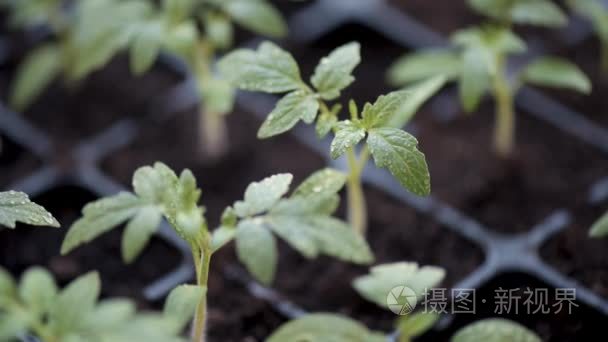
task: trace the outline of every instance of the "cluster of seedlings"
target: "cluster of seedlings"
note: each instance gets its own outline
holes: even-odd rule
[[[164,219],[190,247],[196,276],[195,284],[177,286],[169,295],[162,313],[136,311],[133,302],[121,299],[98,299],[101,288],[96,272],[83,275],[60,290],[47,270],[35,267],[25,272],[18,282],[5,270],[0,269],[0,341],[32,335],[45,342],[73,341],[181,341],[191,319],[191,341],[201,342],[206,340],[208,278],[214,253],[234,242],[238,258],[253,277],[267,286],[272,284],[279,257],[277,237],[308,259],[324,255],[355,264],[372,265],[375,257],[365,238],[368,220],[361,175],[371,157],[379,168],[386,168],[405,189],[422,197],[431,193],[429,169],[415,137],[403,129],[421,106],[449,81],[457,82],[464,111],[475,111],[486,92],[491,94],[496,104],[495,147],[497,155],[507,158],[514,150],[515,125],[514,96],[524,84],[567,88],[587,94],[591,88],[589,80],[575,65],[555,57],[540,57],[513,71],[509,64],[510,56],[526,52],[526,43],[512,31],[516,23],[554,28],[566,24],[566,15],[549,0],[470,0],[471,7],[489,18],[489,23],[455,32],[449,49],[422,51],[401,58],[387,71],[391,84],[408,87],[378,97],[373,103],[339,102],[343,90],[356,80],[352,73],[361,60],[359,43],[353,42],[337,48],[319,62],[308,82],[303,80],[297,61],[286,51],[271,42],[261,43],[257,49],[239,49],[229,52],[216,64],[216,52],[228,49],[234,41],[233,22],[259,34],[277,38],[286,34],[286,26],[279,12],[265,0],[164,0],[157,3],[148,1],[88,0],[67,3],[60,0],[1,0],[11,11],[11,23],[22,29],[44,26],[50,36],[28,56],[18,71],[11,96],[12,105],[19,110],[28,106],[55,77],[60,76],[70,84],[104,66],[117,53],[129,49],[133,73],[143,73],[150,69],[162,50],[179,55],[188,64],[201,99],[201,145],[209,157],[223,153],[228,142],[222,116],[232,111],[236,89],[283,95],[256,133],[261,140],[287,132],[301,122],[313,125],[319,138],[332,137],[329,154],[335,159],[345,156],[346,172],[328,168],[315,172],[290,192],[293,176],[284,172],[250,184],[241,199],[226,207],[219,222],[208,222],[200,202],[201,192],[192,173],[187,169],[178,174],[161,162],[139,168],[132,177],[133,192],[122,192],[85,205],[81,217],[69,228],[61,249],[62,255],[123,224],[122,257],[126,263],[136,260]],[[368,274],[355,279],[352,286],[363,298],[387,309],[386,295],[394,286],[405,285],[414,290],[419,300],[427,289],[438,285],[445,276],[444,270],[407,261],[373,266]],[[341,315],[314,313],[284,324],[266,340],[270,342],[299,341],[383,341],[389,338]],[[0,224],[12,229],[19,223],[59,227],[53,216],[22,193],[12,191],[0,193]],[[487,319],[465,327],[453,336],[453,342],[487,341],[541,341],[534,333],[515,323],[500,319]],[[430,313],[416,312],[399,318],[395,324],[402,342],[410,341],[433,327],[439,316]],[[592,20],[606,52],[608,12],[595,1],[569,1],[572,10]],[[346,188],[347,220],[335,216],[342,188]],[[608,214],[591,229],[592,236],[608,235]]]

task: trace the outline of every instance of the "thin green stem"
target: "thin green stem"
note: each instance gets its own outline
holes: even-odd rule
[[[496,112],[494,138],[494,148],[499,157],[505,158],[509,157],[512,153],[514,145],[515,131],[514,97],[508,81],[505,76],[504,58],[499,58],[496,63],[496,73],[493,79],[493,91],[496,102]]]
[[[209,271],[212,252],[212,247],[211,249],[209,234],[207,233],[204,237],[199,248],[196,249],[200,251],[199,253],[193,252],[195,254],[195,262],[197,281],[197,285],[207,288]],[[206,338],[205,333],[206,333],[207,305],[207,296],[205,291],[198,304],[196,309],[192,335],[192,342],[205,342]]]
[[[347,211],[348,221],[356,232],[363,236],[365,235],[367,228],[367,211],[365,199],[363,192],[361,180],[362,167],[363,163],[357,157],[355,153],[354,148],[350,148],[347,153],[347,158],[349,170],[347,185]]]

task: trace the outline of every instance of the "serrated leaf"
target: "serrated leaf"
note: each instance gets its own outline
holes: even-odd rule
[[[281,93],[304,88],[300,75],[299,67],[294,59],[291,55],[274,44],[269,42],[263,42],[257,50],[242,49],[238,49],[228,54],[218,62],[218,67],[222,75],[240,89],[265,92],[270,93]]]
[[[81,319],[93,311],[100,292],[100,280],[97,272],[91,272],[79,277],[62,290],[57,297],[49,312],[49,322],[55,332],[59,335],[63,335],[78,328],[79,325],[83,323]]]
[[[134,216],[137,212],[145,203],[133,194],[122,192],[117,195],[101,199],[86,205],[83,209],[83,217],[72,224],[62,244],[61,253],[66,254],[83,243],[89,242],[104,233],[114,228],[123,222]]]
[[[571,89],[586,94],[591,92],[591,82],[583,72],[575,65],[563,59],[552,57],[545,57],[536,60],[527,66],[522,72],[522,77],[524,81],[535,85]]]
[[[333,51],[326,57],[322,58],[316,68],[311,80],[312,85],[316,88],[322,99],[331,100],[338,98],[342,90],[351,84],[354,80],[352,73],[354,69],[361,61],[360,50],[360,44],[356,42],[352,42],[338,48]]]
[[[15,228],[17,222],[20,222],[32,225],[41,226],[59,227],[59,224],[55,218],[41,206],[38,205],[30,200],[26,193],[12,191],[0,192],[0,224],[9,228]]]
[[[335,135],[330,147],[331,158],[336,159],[346,152],[350,148],[357,145],[365,136],[366,132],[364,128],[358,123],[353,122],[349,120],[338,122],[335,126],[336,130]]]
[[[408,92],[404,90],[398,90],[400,91],[395,91],[388,94],[379,96],[373,105],[366,104],[363,109],[362,114],[362,123],[363,127],[369,130],[370,129],[384,126],[395,114],[400,107],[409,96]]]
[[[162,215],[157,207],[149,206],[140,209],[130,222],[126,226],[122,239],[122,256],[125,263],[132,263],[149,242],[154,233],[156,232],[161,221]]]
[[[172,201],[173,200],[175,185],[178,180],[177,176],[174,171],[164,164],[156,161],[153,166],[144,166],[137,169],[133,175],[132,182],[134,193],[142,199],[150,203],[159,204]]]
[[[265,342],[305,341],[326,342],[340,342],[344,341],[355,342],[384,342],[388,338],[380,333],[373,332],[369,330],[362,324],[347,318],[332,314],[319,313],[315,314],[309,314],[300,318],[287,322],[277,329]]]
[[[381,168],[387,168],[400,184],[413,193],[424,197],[430,193],[430,177],[427,164],[423,153],[419,151],[417,147],[418,143],[415,137],[404,131],[394,128],[377,128],[369,131],[367,142],[376,165]]]
[[[608,235],[608,213],[605,213],[594,223],[590,229],[589,234],[592,237],[603,237],[607,235]]]
[[[57,77],[61,70],[61,51],[57,46],[50,44],[38,48],[28,55],[24,61],[18,68],[10,96],[10,102],[12,107],[20,111],[29,107],[48,85]]]
[[[160,52],[161,47],[164,39],[164,29],[161,22],[156,21],[152,21],[138,26],[133,38],[133,41],[130,52],[130,62],[131,70],[136,74],[141,74],[146,71],[152,66]]]
[[[406,341],[410,341],[410,339],[417,337],[423,334],[433,327],[440,317],[439,313],[429,312],[417,312],[404,316],[400,317],[397,321],[396,327],[399,333],[400,340]]]
[[[203,296],[206,296],[207,289],[205,287],[196,285],[180,285],[172,290],[167,299],[164,308],[163,316],[168,320],[173,321],[176,327],[174,330],[180,332],[193,317],[197,306]]]
[[[236,245],[237,256],[251,274],[259,281],[263,284],[268,285],[273,281],[276,269],[278,254],[278,248],[274,236],[263,226],[252,220],[245,220],[240,222],[237,228]]]
[[[249,185],[245,191],[244,200],[235,202],[234,207],[235,213],[240,217],[246,217],[258,214],[268,210],[278,202],[279,200],[288,190],[293,178],[292,174],[278,174],[266,178],[259,182],[254,182]]]
[[[285,132],[291,129],[301,120],[310,123],[314,120],[319,109],[319,104],[314,95],[302,90],[298,90],[288,94],[281,99],[273,110],[268,116],[260,128],[257,134],[258,138],[262,139],[271,137]]]
[[[246,28],[259,34],[265,35],[270,37],[277,38],[284,37],[287,33],[287,26],[280,12],[272,5],[268,2],[263,0],[227,0],[223,2],[223,10],[232,17],[234,21]]]
[[[31,312],[41,315],[51,308],[58,291],[55,281],[49,272],[39,267],[34,267],[29,269],[22,275],[19,287],[19,297]]]
[[[406,55],[397,60],[388,70],[388,80],[393,86],[398,86],[412,82],[422,80],[439,75],[445,77],[449,80],[457,78],[461,73],[461,58],[455,51],[449,50],[428,50]]]
[[[483,96],[489,87],[490,79],[483,54],[477,49],[467,49],[463,54],[462,73],[459,84],[459,91],[460,99],[466,112],[471,112],[476,110]]]
[[[436,76],[405,89],[407,91],[408,95],[396,111],[386,123],[387,126],[398,128],[403,128],[413,117],[422,105],[425,102],[439,91],[445,84],[448,79],[444,76]]]
[[[459,330],[451,339],[452,342],[502,342],[506,341],[513,342],[541,342],[541,340],[535,333],[523,326],[515,322],[504,319],[496,318],[486,319],[471,324]]]
[[[305,197],[327,193],[328,194],[334,194],[340,191],[344,187],[347,177],[343,172],[330,168],[326,168],[315,172],[304,180],[294,191],[293,196],[301,196]]]
[[[274,232],[305,257],[312,258],[322,254],[334,257],[341,260],[358,264],[370,264],[373,260],[373,255],[366,241],[349,226],[345,223],[330,216],[319,214],[313,214],[309,212],[295,213],[282,210],[273,212],[265,218],[268,224]]]
[[[395,263],[385,264],[372,267],[369,274],[356,278],[353,283],[353,286],[362,297],[382,307],[387,308],[387,297],[395,287],[402,286],[410,288],[417,296],[418,301],[424,296],[425,291],[438,285],[443,279],[445,275],[445,271],[439,267],[429,266],[419,267],[417,263],[403,262],[397,262]]]

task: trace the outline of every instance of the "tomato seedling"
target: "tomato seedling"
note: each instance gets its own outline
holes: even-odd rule
[[[494,147],[498,156],[508,158],[514,149],[515,131],[515,120],[514,97],[524,84],[567,89],[587,94],[591,91],[591,84],[589,80],[578,67],[566,60],[560,58],[547,56],[538,58],[518,70],[510,70],[508,63],[510,56],[524,53],[527,48],[525,42],[511,30],[512,24],[524,23],[552,27],[563,25],[566,20],[560,9],[549,1],[541,0],[518,0],[508,1],[486,0],[473,0],[469,3],[479,12],[493,18],[494,23],[486,24],[457,31],[451,37],[451,47],[444,49],[428,49],[412,53],[401,58],[392,65],[388,72],[389,83],[400,85],[437,75],[443,75],[450,80],[458,82],[460,99],[465,112],[476,111],[485,93],[489,92],[494,99],[496,108],[494,134]]]
[[[288,131],[301,121],[309,124],[316,123],[316,131],[320,139],[332,131],[334,136],[330,149],[330,156],[335,159],[346,154],[348,166],[348,220],[357,232],[365,234],[367,223],[366,207],[361,182],[361,174],[371,155],[378,167],[387,168],[403,187],[418,195],[424,196],[430,194],[430,178],[424,154],[418,150],[416,138],[402,129],[423,102],[433,94],[445,81],[442,76],[431,79],[413,88],[379,96],[374,103],[366,103],[361,111],[352,99],[349,104],[350,119],[339,120],[339,114],[343,106],[337,102],[331,106],[327,103],[338,99],[342,91],[356,79],[351,74],[360,61],[360,45],[355,42],[339,47],[321,60],[315,70],[308,85],[302,80],[299,67],[293,56],[271,42],[263,42],[257,50],[239,49],[225,56],[218,64],[221,73],[239,89],[276,94],[286,94],[279,100],[258,131],[258,137],[262,139],[269,138]],[[365,146],[357,152],[357,145],[365,139]]]
[[[164,217],[178,234],[189,244],[192,253],[196,274],[196,286],[204,292],[207,286],[210,263],[213,253],[235,239],[237,256],[253,276],[264,284],[270,284],[274,277],[278,256],[276,235],[307,258],[314,258],[321,254],[332,256],[342,260],[359,264],[367,264],[373,261],[373,256],[365,240],[354,232],[347,224],[331,216],[337,208],[339,201],[337,193],[344,185],[346,178],[342,173],[327,169],[316,172],[299,185],[290,196],[286,196],[293,178],[291,174],[278,174],[247,186],[243,199],[226,208],[218,228],[210,232],[204,213],[204,208],[197,205],[202,191],[197,188],[195,178],[189,170],[185,170],[178,176],[164,164],[158,163],[137,169],[133,177],[134,192],[124,192],[92,202],[84,207],[83,216],[71,226],[62,245],[61,253],[65,254],[80,245],[90,241],[128,220],[122,242],[122,254],[126,262],[133,261],[146,245]],[[204,341],[206,318],[206,294],[198,302],[193,329],[193,341]]]

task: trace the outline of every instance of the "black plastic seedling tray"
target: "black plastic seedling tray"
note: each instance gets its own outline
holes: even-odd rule
[[[594,309],[608,319],[608,300],[574,279],[562,273],[542,259],[540,249],[547,241],[566,229],[574,219],[570,208],[557,208],[530,229],[516,234],[502,234],[453,207],[433,197],[421,198],[407,193],[386,172],[369,166],[362,175],[366,184],[383,192],[388,196],[473,243],[483,251],[484,258],[480,266],[455,284],[455,288],[481,289],[500,275],[515,273],[533,277],[553,288],[577,288],[577,302]],[[121,119],[100,133],[79,143],[69,152],[57,150],[52,138],[20,115],[0,105],[0,133],[41,161],[41,166],[35,171],[6,186],[6,188],[24,191],[35,197],[66,183],[82,188],[98,196],[113,194],[125,188],[100,168],[101,161],[135,140],[139,134],[141,122],[134,119]],[[291,16],[290,24],[293,43],[304,47],[343,25],[353,23],[364,26],[380,34],[406,50],[447,44],[444,37],[381,0],[318,0]],[[532,89],[524,89],[517,98],[517,106],[521,110],[602,152],[608,157],[608,130],[592,122],[583,115]],[[162,63],[183,79],[182,83],[153,100],[149,107],[148,120],[163,120],[175,113],[197,104],[198,100],[183,64],[170,56],[163,56]],[[177,250],[182,259],[175,269],[147,286],[144,291],[145,297],[152,301],[160,300],[173,286],[193,279],[193,270],[188,248],[165,223],[158,235]],[[308,311],[293,302],[284,294],[257,284],[237,264],[223,269],[226,279],[241,284],[254,296],[268,302],[285,318],[298,317]],[[292,134],[299,142],[337,168],[344,168],[342,160],[332,161],[328,155],[329,140],[319,141],[311,129],[299,126]],[[239,95],[237,104],[262,120],[272,108],[275,98],[248,93]],[[588,189],[588,205],[595,205],[608,201],[608,178],[600,179]],[[576,21],[563,33],[565,44],[576,44],[589,34],[588,27]],[[445,103],[454,103],[453,94],[448,91],[443,93],[430,105],[434,108],[445,108]],[[434,330],[438,331],[453,329],[454,316],[447,315]],[[547,48],[535,45],[532,54],[542,53]],[[0,40],[0,60],[7,44]],[[442,116],[449,121],[455,116],[448,113]],[[415,122],[408,129],[416,131]],[[245,44],[253,47],[257,40]]]

